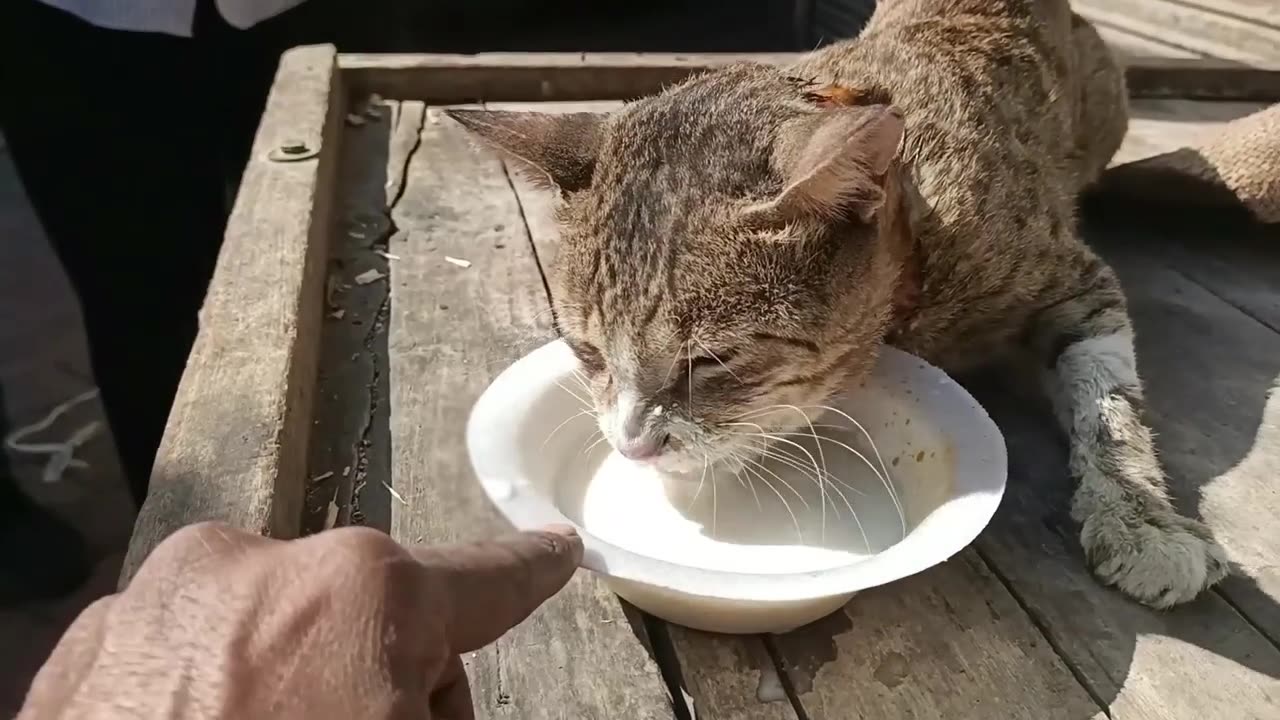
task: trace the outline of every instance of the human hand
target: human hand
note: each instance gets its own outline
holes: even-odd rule
[[[567,584],[582,557],[582,540],[570,529],[551,529],[484,543],[406,548],[377,530],[346,527],[291,541],[272,540],[210,522],[183,528],[156,548],[124,591],[95,602],[78,617],[36,677],[18,720],[157,718],[213,720],[393,718],[443,720],[469,720],[475,716],[460,654],[487,646]]]

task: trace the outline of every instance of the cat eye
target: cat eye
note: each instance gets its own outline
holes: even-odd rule
[[[701,369],[708,369],[717,368],[733,373],[728,367],[735,355],[734,351],[725,350],[714,354],[707,353],[689,357],[684,361],[685,373],[696,372]]]

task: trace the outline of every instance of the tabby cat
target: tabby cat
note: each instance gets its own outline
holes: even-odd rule
[[[1176,513],[1147,428],[1141,420],[1142,388],[1135,366],[1133,332],[1117,275],[1078,238],[1074,213],[1077,194],[1099,176],[1127,132],[1124,74],[1092,26],[1071,11],[1067,0],[883,0],[860,37],[816,51],[789,68],[744,64],[709,72],[607,115],[455,110],[451,116],[560,196],[561,249],[552,286],[558,326],[588,375],[603,432],[619,452],[667,470],[695,470],[742,453],[748,440],[726,426],[746,413],[776,406],[814,407],[871,370],[882,344],[892,344],[953,372],[969,370],[1007,351],[1034,357],[1045,388],[1070,441],[1070,469],[1079,484],[1071,504],[1088,562],[1099,579],[1159,609],[1189,600],[1227,574],[1227,561],[1202,525]],[[776,412],[753,420],[771,431],[795,430],[805,422],[794,413]]]

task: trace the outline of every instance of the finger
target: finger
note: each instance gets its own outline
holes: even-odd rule
[[[475,720],[474,708],[467,676],[460,657],[454,656],[445,669],[431,695],[429,704],[432,720]]]
[[[571,578],[582,558],[583,547],[581,539],[570,527],[520,534],[490,542],[440,547],[411,548],[410,552],[426,566],[428,583],[434,596],[440,598],[446,614],[444,626],[451,652],[455,654],[475,650],[493,641],[530,615],[535,609],[561,589]]]

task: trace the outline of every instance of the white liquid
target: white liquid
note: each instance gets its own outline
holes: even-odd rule
[[[692,476],[669,476],[604,449],[585,462],[581,455],[565,475],[580,477],[561,485],[561,505],[581,510],[573,514],[588,532],[610,543],[647,556],[689,566],[744,573],[771,574],[818,571],[852,564],[884,549],[902,539],[902,520],[880,478],[855,455],[828,446],[825,459],[830,480],[820,489],[812,466],[805,471],[776,462],[767,462],[768,471],[736,474],[722,469]]]

